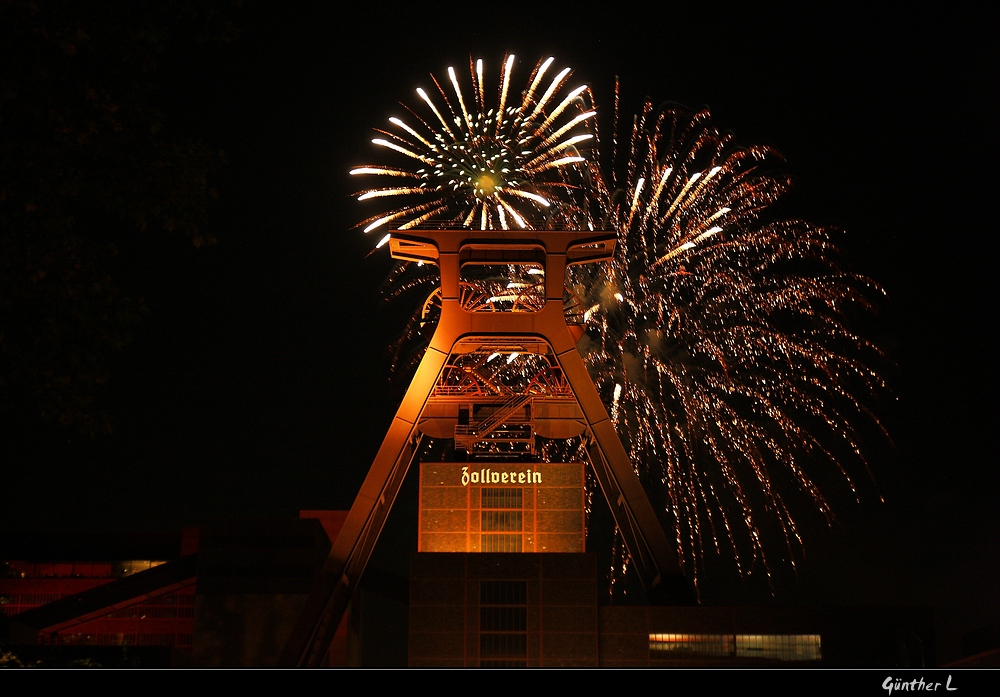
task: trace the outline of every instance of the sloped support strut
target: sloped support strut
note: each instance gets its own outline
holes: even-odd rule
[[[390,247],[394,259],[437,264],[441,272],[442,302],[439,324],[332,549],[318,580],[281,655],[281,666],[321,666],[330,644],[419,447],[418,422],[447,361],[459,342],[475,337],[514,343],[519,339],[543,340],[550,345],[586,419],[589,460],[651,602],[662,604],[691,604],[689,586],[682,576],[676,555],[645,493],[584,364],[565,320],[563,305],[566,266],[610,260],[617,237],[614,232],[547,230],[491,231],[457,230],[396,230],[391,232]],[[469,312],[462,307],[459,290],[460,268],[464,264],[544,264],[546,302],[538,312]]]

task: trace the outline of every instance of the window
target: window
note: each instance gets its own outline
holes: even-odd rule
[[[507,488],[485,487],[482,490],[482,508],[487,509],[519,509],[523,508],[523,488]]]
[[[652,658],[679,658],[688,656],[695,657],[729,657],[733,655],[733,647],[734,639],[732,635],[702,635],[680,634],[650,634],[650,650]]]
[[[481,581],[480,586],[480,605],[527,605],[526,581]]]
[[[480,667],[527,667],[527,585],[525,581],[481,581],[480,587]]]
[[[821,635],[736,635],[736,656],[743,658],[757,658],[786,661],[816,661],[821,660]]]
[[[482,489],[481,534],[481,552],[522,552],[523,511],[514,509],[521,509],[523,505],[523,488],[503,488],[489,487]]]
[[[768,635],[762,634],[748,635],[666,634],[649,634],[651,659],[711,658],[756,659],[771,661],[818,661],[822,659],[820,635]]]

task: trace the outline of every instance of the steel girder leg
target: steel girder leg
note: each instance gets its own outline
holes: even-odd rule
[[[321,665],[409,469],[418,452],[421,439],[416,430],[417,420],[438,379],[449,354],[430,348],[425,353],[341,530],[333,544],[328,558],[315,585],[283,650],[278,664],[284,666],[317,667]]]

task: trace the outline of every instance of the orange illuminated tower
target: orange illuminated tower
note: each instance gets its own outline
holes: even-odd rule
[[[365,567],[405,477],[425,437],[454,439],[456,449],[476,462],[465,475],[505,482],[511,477],[539,477],[528,466],[487,468],[476,457],[528,459],[535,454],[535,435],[554,439],[582,436],[588,459],[647,592],[653,602],[687,602],[687,589],[674,552],[630,462],[576,346],[583,327],[566,323],[565,274],[567,266],[611,260],[617,234],[605,231],[428,229],[391,232],[390,247],[393,258],[439,266],[441,293],[431,297],[426,312],[440,315],[432,338],[330,554],[320,578],[282,654],[283,665],[319,666]],[[539,368],[534,379],[516,389],[490,389],[482,383],[485,363],[530,358]],[[473,281],[484,267],[521,270],[535,279],[530,292],[514,281],[497,293],[485,292]]]

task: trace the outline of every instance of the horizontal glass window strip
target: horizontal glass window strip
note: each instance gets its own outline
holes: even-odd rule
[[[519,509],[523,507],[523,489],[519,488],[500,488],[491,487],[482,489],[482,508],[511,509]]]
[[[682,655],[714,657],[727,657],[733,654],[733,635],[666,634],[650,634],[650,649],[652,657],[668,658]]]
[[[526,658],[527,648],[526,633],[480,633],[480,658]]]
[[[480,631],[501,632],[521,632],[526,631],[527,621],[527,607],[491,606],[480,607]]]
[[[481,531],[485,532],[496,531],[521,531],[523,524],[523,515],[521,511],[499,511],[485,510],[481,512]]]
[[[820,635],[736,635],[735,640],[736,653],[737,657],[787,661],[817,661],[822,659]]]
[[[527,591],[527,581],[513,581],[498,580],[494,581],[480,581],[480,605],[526,605]]]
[[[500,553],[523,552],[522,534],[501,534],[493,533],[491,534],[481,534],[480,552],[496,552]]]
[[[665,659],[687,656],[698,657],[727,657],[776,661],[818,661],[822,659],[821,635],[762,635],[649,634],[651,657]]]

